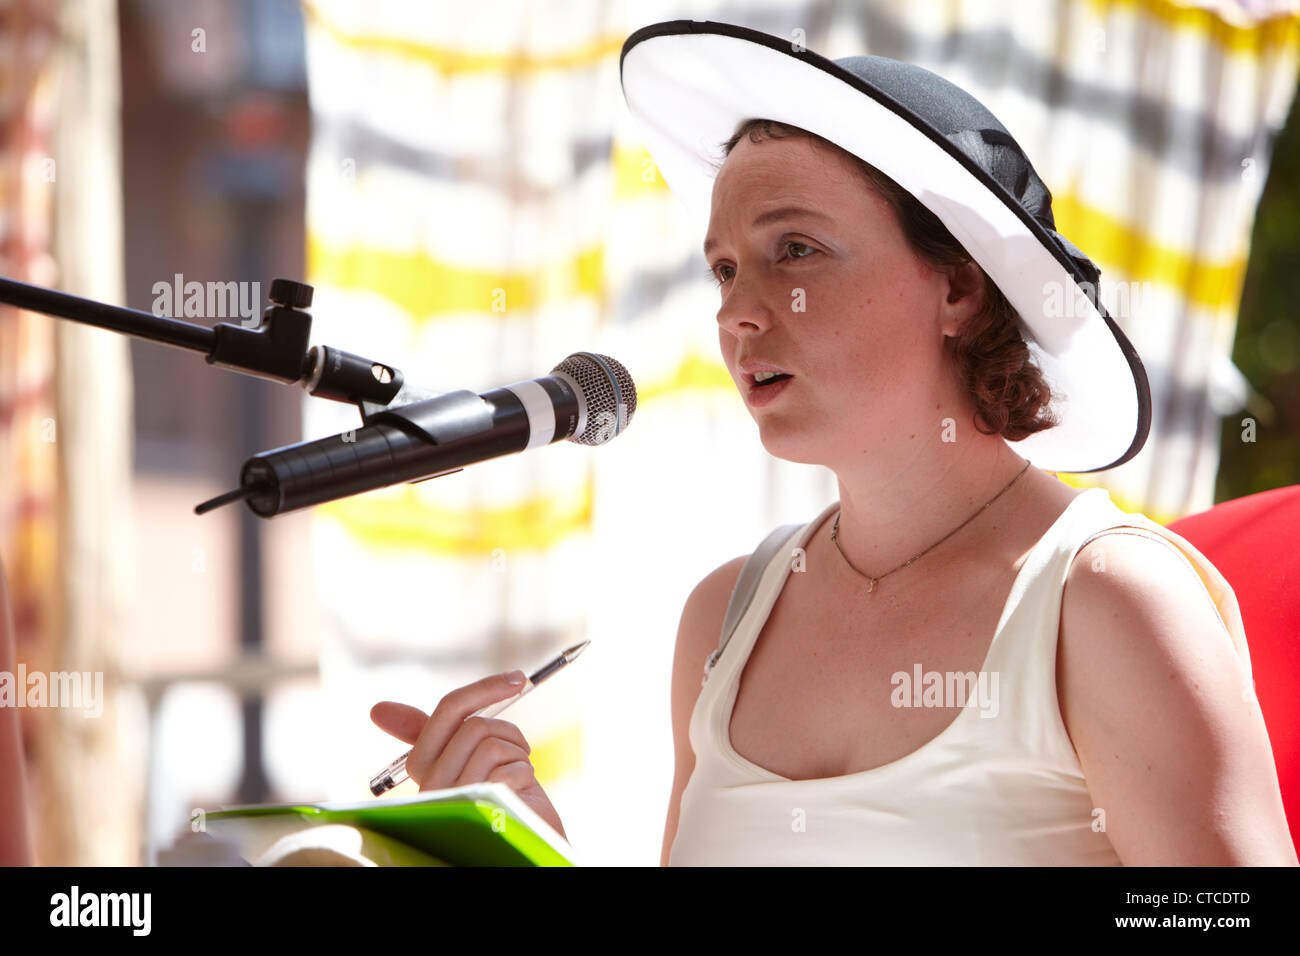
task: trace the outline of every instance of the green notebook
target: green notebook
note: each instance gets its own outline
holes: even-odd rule
[[[244,859],[254,863],[279,842],[312,826],[339,824],[354,827],[364,834],[380,834],[389,851],[375,861],[382,865],[523,866],[577,866],[573,848],[506,785],[486,782],[403,797],[383,797],[359,803],[334,803],[237,806],[204,813],[200,826],[215,838],[232,843]],[[395,841],[417,851],[407,855],[394,851]]]

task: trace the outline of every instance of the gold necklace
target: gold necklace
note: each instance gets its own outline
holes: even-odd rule
[[[878,582],[886,576],[908,565],[949,538],[981,513],[1016,482],[1025,472],[1031,463],[1027,462],[1024,468],[1000,491],[974,514],[955,529],[937,542],[904,563],[879,576],[873,577],[862,572],[851,564],[838,542],[839,513],[837,513],[831,535],[832,541],[850,568],[869,581],[867,593],[874,591]]]

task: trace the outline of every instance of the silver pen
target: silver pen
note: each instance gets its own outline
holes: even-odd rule
[[[514,695],[480,709],[470,716],[494,717],[530,691],[536,686],[576,659],[589,644],[589,639],[567,649],[527,677],[522,688]],[[410,750],[370,779],[370,788],[373,795],[379,796],[409,779],[405,766]]]

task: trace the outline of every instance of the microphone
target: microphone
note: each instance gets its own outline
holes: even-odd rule
[[[612,357],[579,351],[555,366],[549,375],[477,394],[464,389],[394,408],[383,408],[369,415],[364,426],[333,436],[271,450],[248,459],[241,468],[240,488],[196,506],[198,515],[243,497],[258,516],[268,517],[403,482],[417,482],[462,470],[467,465],[563,440],[594,446],[606,443],[626,429],[636,409],[636,388],[626,368]]]

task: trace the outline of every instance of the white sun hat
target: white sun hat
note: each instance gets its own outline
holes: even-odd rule
[[[963,89],[920,67],[883,57],[855,56],[830,60],[782,38],[735,25],[708,21],[678,20],[644,26],[626,39],[619,62],[623,93],[650,155],[701,236],[708,227],[713,180],[725,157],[721,147],[745,119],[763,118],[793,125],[818,135],[866,161],[899,184],[933,212],[1004,294],[1021,318],[1020,330],[1053,395],[1049,410],[1061,423],[1010,444],[1043,471],[1074,473],[1102,471],[1128,461],[1142,449],[1150,429],[1151,401],[1146,372],[1133,346],[1106,311],[1100,299],[1097,266],[1056,230],[1049,192],[1012,136],[988,109]]]

